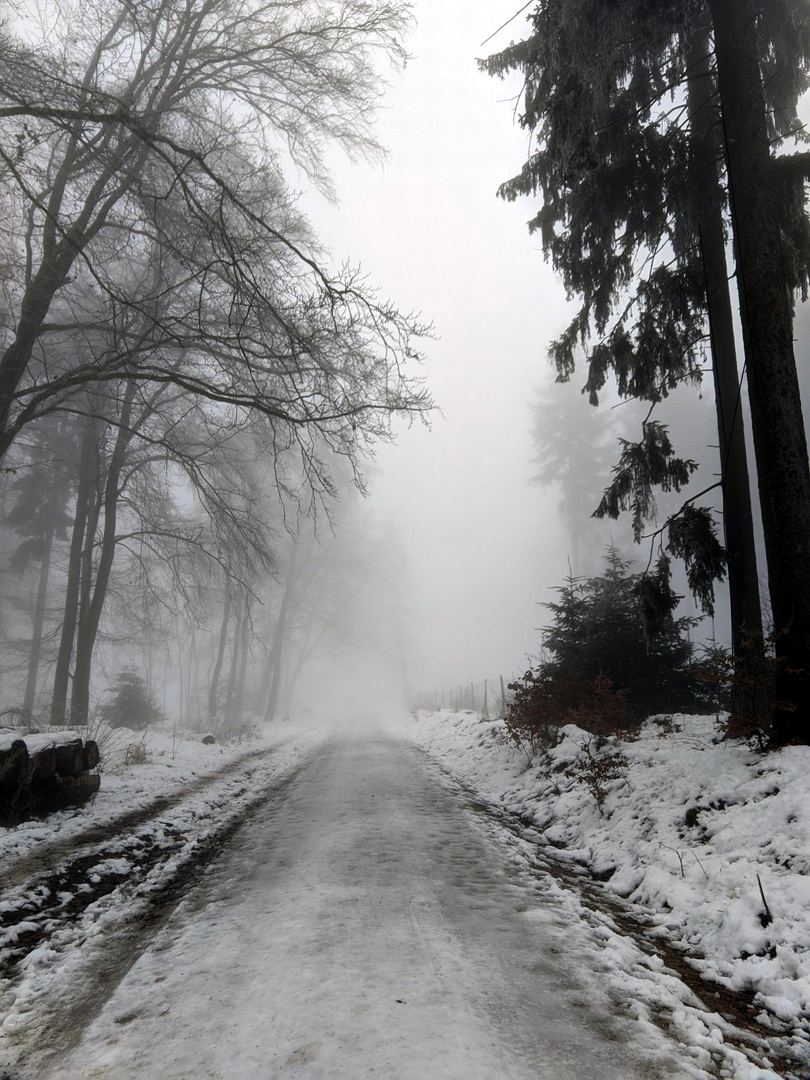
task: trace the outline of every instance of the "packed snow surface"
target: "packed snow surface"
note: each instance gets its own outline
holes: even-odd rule
[[[669,1041],[627,997],[627,983],[613,979],[614,958],[605,959],[612,934],[581,922],[570,896],[549,877],[528,874],[516,853],[521,844],[463,798],[412,744],[392,733],[345,730],[314,749],[282,797],[257,813],[130,968],[73,1049],[49,1054],[47,1030],[24,1076],[53,1080],[160,1078],[265,1080],[277,1076],[330,1080],[382,1077],[404,1080],[447,1077],[460,1080],[620,1080],[705,1078],[712,1059],[700,1039],[708,1035],[684,1004],[683,1043]],[[767,1078],[774,1074],[747,1067],[719,1075]],[[653,990],[662,976],[647,967],[645,989]]]
[[[627,747],[624,776],[611,781],[601,814],[589,791],[569,775],[587,736],[571,727],[555,749],[533,761],[504,738],[503,724],[447,712],[382,724],[283,725],[265,733],[264,754],[150,735],[138,764],[106,777],[100,797],[90,806],[0,834],[0,869],[19,874],[50,852],[87,852],[84,881],[66,881],[65,902],[101,883],[78,919],[54,925],[19,965],[19,975],[0,990],[0,1064],[14,1080],[128,1080],[137,1075],[168,1080],[267,1080],[278,1077],[488,1080],[682,1080],[779,1080],[770,1060],[771,1042],[760,1043],[756,1065],[735,1045],[733,1028],[660,961],[618,930],[610,915],[584,906],[577,891],[551,873],[536,842],[482,806],[482,802],[511,808],[532,819],[567,860],[590,864],[618,891],[656,910],[661,932],[697,942],[707,954],[706,966],[735,984],[760,989],[762,1005],[802,1026],[805,929],[800,859],[806,851],[807,801],[783,802],[791,782],[806,790],[807,757],[758,756],[741,747],[715,745],[710,722],[678,719],[681,730],[661,739],[655,725]],[[38,886],[24,877],[4,893],[8,938],[42,930],[44,915],[12,923],[11,916]],[[215,850],[199,883],[181,869],[197,848],[231,820],[243,823]],[[150,921],[150,898],[173,879],[187,883]],[[747,878],[759,874],[774,917],[767,929]],[[146,875],[136,869],[145,844],[167,852]],[[125,824],[133,804],[151,815],[129,836]],[[84,841],[88,826],[104,830],[102,843]],[[766,952],[741,958],[735,951],[750,944]],[[775,828],[795,812],[794,831]]]
[[[807,1033],[810,1010],[810,747],[796,746],[767,754],[716,736],[716,717],[679,716],[649,720],[636,742],[609,742],[598,750],[588,734],[572,725],[561,729],[558,746],[539,752],[511,744],[502,721],[487,721],[472,713],[417,713],[414,728],[418,741],[488,800],[535,822],[548,841],[607,880],[607,888],[654,911],[662,931],[678,937],[704,956],[703,970],[735,989],[755,992],[757,1002],[773,1016]],[[591,754],[619,751],[625,760],[617,776],[608,783],[603,810],[572,766],[586,757],[589,742]]]

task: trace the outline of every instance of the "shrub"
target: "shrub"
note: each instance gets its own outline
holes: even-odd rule
[[[132,669],[125,669],[116,678],[108,693],[112,695],[111,700],[99,710],[102,718],[113,727],[125,727],[135,730],[143,730],[151,724],[165,720],[164,714],[156,705],[143,678]]]
[[[593,797],[597,805],[600,815],[604,815],[604,806],[608,793],[608,786],[618,780],[622,780],[627,783],[626,769],[627,761],[623,754],[618,751],[601,749],[598,745],[599,740],[590,739],[581,747],[583,754],[566,773],[568,777],[585,786]]]
[[[635,717],[628,703],[626,690],[616,690],[609,679],[601,675],[593,675],[589,665],[583,663],[566,670],[546,665],[526,673],[522,679],[510,684],[514,696],[505,721],[510,737],[518,746],[529,742],[533,748],[554,746],[559,727],[571,722],[588,731],[601,735],[629,734],[636,725]]]
[[[135,743],[130,743],[126,748],[123,764],[126,767],[137,765],[143,765],[152,763],[152,758],[143,741]]]
[[[558,726],[573,722],[593,734],[629,736],[642,718],[653,712],[703,710],[715,691],[705,683],[699,684],[691,677],[692,647],[685,633],[695,620],[672,617],[678,599],[668,587],[668,564],[659,564],[652,584],[647,576],[629,573],[630,564],[612,547],[608,549],[605,574],[587,579],[570,576],[558,591],[560,599],[546,605],[554,617],[544,633],[545,658],[509,687],[515,695],[506,719],[507,730],[515,743],[548,746],[554,743]]]

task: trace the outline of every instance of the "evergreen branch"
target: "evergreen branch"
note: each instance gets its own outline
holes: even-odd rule
[[[772,175],[780,179],[791,180],[799,180],[810,183],[810,151],[804,151],[775,157],[772,162]]]

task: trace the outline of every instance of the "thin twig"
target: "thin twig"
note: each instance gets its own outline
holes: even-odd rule
[[[764,892],[760,876],[757,874],[757,880],[761,897],[765,911],[764,919],[762,921],[764,926],[770,925],[773,921],[773,916],[769,908]]]
[[[515,19],[532,4],[536,0],[530,0],[526,4],[500,26],[482,42],[479,44],[482,46],[486,44]]]

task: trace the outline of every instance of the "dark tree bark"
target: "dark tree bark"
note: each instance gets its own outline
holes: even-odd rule
[[[72,725],[84,725],[89,715],[90,685],[93,653],[109,584],[117,544],[116,533],[121,474],[126,458],[126,452],[133,435],[130,425],[135,388],[134,382],[126,386],[120,412],[117,418],[118,432],[108,465],[104,490],[104,523],[98,564],[91,597],[79,623],[76,644],[76,657],[71,697],[70,720]],[[93,537],[88,534],[86,543],[92,543]]]
[[[726,253],[726,239],[718,183],[718,169],[722,151],[719,105],[711,69],[710,22],[707,10],[704,26],[697,28],[689,44],[689,114],[695,166],[695,185],[711,344],[721,466],[724,535],[727,560],[732,651],[743,666],[756,666],[762,655],[763,635],[756,548],[739,374]],[[768,722],[768,703],[762,691],[754,706],[759,719]],[[732,701],[734,712],[750,708],[750,701]]]
[[[723,119],[737,261],[737,273],[746,352],[750,404],[778,662],[773,738],[776,743],[810,740],[810,731],[801,711],[790,711],[805,698],[810,676],[810,470],[793,345],[793,310],[771,177],[772,163],[756,36],[757,11],[752,0],[709,0],[714,26],[716,60]]]
[[[91,498],[95,490],[97,469],[97,453],[95,425],[92,417],[88,417],[83,428],[79,476],[69,556],[66,589],[59,649],[55,669],[51,708],[51,724],[62,725],[66,722],[67,703],[71,664],[80,603],[82,561]]]
[[[235,626],[233,638],[233,645],[226,689],[225,703],[223,711],[223,721],[226,726],[232,725],[236,721],[237,711],[235,704],[241,659],[242,655],[245,624],[245,605],[244,598],[240,595],[237,603],[235,617]]]
[[[13,435],[9,431],[9,416],[17,388],[27,369],[35,345],[55,294],[69,272],[77,252],[70,244],[64,243],[47,263],[43,263],[29,287],[21,309],[20,318],[15,337],[0,358],[0,459],[5,454],[13,439]]]
[[[271,676],[269,696],[265,716],[265,722],[272,722],[276,716],[281,687],[288,619],[291,606],[293,592],[297,583],[296,573],[298,549],[294,541],[291,542],[284,589],[274,636],[270,662],[271,666]]]
[[[219,681],[222,669],[227,641],[228,626],[230,618],[231,604],[230,590],[226,581],[224,605],[219,637],[218,649],[209,687],[208,708],[208,720],[210,725],[216,726],[217,712],[217,701]]]
[[[235,635],[234,650],[226,700],[225,713],[225,724],[238,725],[241,719],[244,696],[244,691],[247,669],[250,616],[248,599],[246,595],[240,606],[240,614],[238,631]]]
[[[28,718],[32,715],[34,705],[42,644],[42,634],[50,566],[55,530],[51,527],[46,530],[38,584],[38,588],[33,621],[31,649],[29,655],[26,684],[23,703],[23,711]]]

